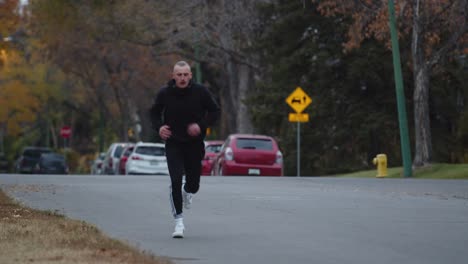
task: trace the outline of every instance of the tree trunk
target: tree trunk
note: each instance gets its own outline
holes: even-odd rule
[[[237,126],[237,100],[238,96],[237,89],[237,78],[232,76],[237,76],[237,69],[233,61],[228,59],[225,65],[224,74],[223,72],[224,77],[220,81],[221,85],[224,79],[225,85],[220,87],[222,87],[221,94],[222,115],[221,132],[221,137],[225,138],[229,133],[238,133]]]
[[[253,128],[248,111],[248,108],[244,102],[247,96],[247,92],[252,82],[252,73],[251,68],[247,65],[238,63],[231,58],[228,58],[229,61],[225,63],[224,76],[220,81],[226,81],[222,91],[221,101],[222,107],[221,137],[225,137],[231,133],[253,133]]]
[[[414,108],[415,139],[415,155],[413,163],[413,168],[422,167],[430,164],[432,160],[432,144],[429,107],[429,72],[427,67],[420,67],[415,73]]]
[[[136,142],[139,142],[141,139],[140,135],[141,131],[141,119],[139,115],[138,110],[134,103],[130,100],[127,101],[127,102],[129,114],[129,126],[133,131],[133,135],[132,139]]]
[[[3,123],[0,123],[0,153],[5,152],[4,147],[4,129],[5,131]]]
[[[432,159],[432,144],[430,123],[429,100],[429,74],[430,68],[425,62],[423,35],[423,20],[420,0],[416,0],[413,4],[414,15],[413,20],[412,45],[413,72],[414,76],[414,95],[413,93],[414,107],[415,141],[415,153],[413,163],[413,167],[415,168],[429,165]]]
[[[57,132],[56,134],[57,129],[54,124],[53,121],[52,123],[49,128],[50,128],[51,138],[52,136],[53,147],[54,149],[58,149],[59,145],[58,144],[58,139]]]
[[[253,133],[253,128],[247,106],[245,103],[247,97],[247,93],[249,88],[252,84],[252,77],[251,68],[245,64],[243,65],[238,65],[238,88],[237,86],[238,91],[237,105],[238,103],[237,123],[238,125],[237,130],[240,133]]]

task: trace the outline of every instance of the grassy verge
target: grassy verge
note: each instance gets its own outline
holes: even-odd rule
[[[122,242],[107,237],[95,227],[82,221],[73,220],[51,212],[35,210],[21,206],[0,190],[0,263],[110,263],[169,264],[170,260],[157,257],[129,246]]]
[[[413,171],[413,178],[436,179],[468,179],[468,164],[433,164],[432,166],[420,169]],[[369,170],[365,171],[362,171],[345,174],[335,175],[341,177],[361,177],[365,178],[376,177],[377,170]],[[388,168],[388,176],[385,178],[403,178],[402,174],[403,170],[402,167],[397,167],[393,168]]]

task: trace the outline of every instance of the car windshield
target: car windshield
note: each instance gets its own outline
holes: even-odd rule
[[[220,152],[222,145],[208,145],[206,148],[206,152],[216,153]]]
[[[271,140],[267,139],[246,138],[245,138],[238,138],[236,142],[236,147],[240,149],[247,149],[266,150],[273,150],[273,143]]]
[[[124,157],[128,157],[133,151],[133,147],[129,148],[125,151],[123,155]]]
[[[140,146],[136,148],[135,153],[144,155],[159,156],[164,156],[165,154],[165,150],[163,147],[149,146]]]
[[[30,157],[39,158],[42,153],[47,153],[51,152],[51,150],[43,149],[28,149],[24,151],[23,155],[26,156]]]
[[[65,163],[65,158],[63,155],[57,154],[43,154],[41,157],[41,159],[42,163],[46,164],[50,164]]]
[[[123,150],[124,150],[124,146],[118,145],[118,147],[117,145],[114,153],[114,157],[120,157]]]

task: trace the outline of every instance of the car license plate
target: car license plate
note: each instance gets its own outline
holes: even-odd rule
[[[150,161],[150,165],[157,165],[160,163],[157,161],[152,160],[154,161]]]
[[[260,175],[260,170],[258,169],[249,169],[248,172],[249,175]]]

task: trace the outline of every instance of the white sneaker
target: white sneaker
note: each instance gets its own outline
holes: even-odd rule
[[[184,236],[184,229],[183,218],[177,218],[179,219],[175,219],[175,230],[172,235],[173,238],[183,238]]]
[[[190,209],[191,207],[193,196],[193,194],[185,191],[184,187],[182,187],[183,204],[185,209]]]

